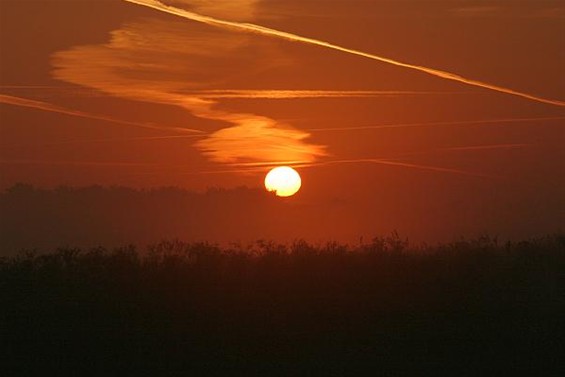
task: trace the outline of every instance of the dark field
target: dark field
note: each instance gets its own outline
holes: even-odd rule
[[[223,249],[212,245],[166,242],[138,251],[134,248],[81,250],[66,249],[47,254],[26,254],[2,259],[0,277],[2,364],[2,376],[53,375],[95,376],[172,375],[354,376],[448,375],[453,376],[561,376],[564,370],[563,348],[565,301],[565,236],[556,236],[516,243],[499,244],[488,237],[442,245],[410,247],[403,239],[395,235],[349,248],[337,244],[315,247],[300,241],[286,247],[266,242]]]

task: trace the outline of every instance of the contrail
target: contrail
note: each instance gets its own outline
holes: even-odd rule
[[[362,158],[360,159],[331,160],[315,163],[311,163],[304,161],[289,161],[282,163],[296,168],[307,168],[339,164],[353,164],[364,163],[388,165],[422,170],[478,177],[488,177],[487,175],[469,172],[457,169],[445,168],[434,166],[409,163],[382,158]],[[247,171],[264,171],[265,168],[269,168],[282,165],[278,162],[272,161],[273,162],[251,163],[235,163],[229,165],[236,167],[243,168]],[[501,146],[489,146],[492,148]],[[239,172],[240,169],[234,171]]]
[[[471,146],[451,147],[439,149],[442,151],[478,151],[487,150],[510,149],[514,149],[532,147],[534,144],[517,143],[512,144],[505,144],[485,145]]]
[[[86,161],[62,161],[58,160],[54,161],[40,160],[0,160],[0,164],[7,165],[60,165],[81,166],[104,167],[109,167],[113,166],[120,167],[152,167],[157,166],[156,164],[146,163],[124,162],[108,162]]]
[[[124,1],[144,6],[181,17],[213,26],[234,29],[246,32],[250,32],[323,47],[359,56],[397,66],[422,72],[437,77],[503,93],[520,97],[539,102],[564,107],[565,101],[548,99],[483,82],[476,80],[466,78],[454,73],[417,65],[411,64],[349,48],[344,47],[327,42],[298,35],[249,23],[241,23],[214,18],[171,6],[166,5],[156,0],[124,0]]]
[[[265,173],[266,169],[283,165],[287,165],[296,168],[313,168],[332,165],[343,164],[377,164],[439,173],[460,175],[473,177],[488,178],[498,178],[495,176],[471,172],[463,170],[451,168],[447,168],[430,165],[426,165],[404,162],[387,158],[362,158],[358,159],[354,159],[332,160],[314,163],[306,161],[286,161],[282,162],[276,161],[263,162],[233,163],[229,164],[232,168],[217,170],[198,171],[188,172],[184,171],[179,174],[191,175],[237,173]],[[494,145],[492,146],[486,146],[491,148],[502,147],[504,145]],[[155,172],[142,174],[156,174]]]
[[[517,118],[495,119],[461,121],[426,122],[415,123],[395,124],[370,125],[343,127],[306,128],[305,131],[312,132],[324,132],[341,131],[364,130],[383,129],[406,128],[418,127],[441,126],[475,125],[486,124],[522,123],[527,122],[555,121],[560,120],[565,120],[565,117],[541,117],[539,118]]]
[[[515,143],[517,144],[503,144],[481,145],[467,146],[445,147],[436,148],[412,152],[401,153],[394,156],[395,159],[400,158],[412,157],[419,156],[442,153],[447,152],[470,152],[492,150],[516,149],[531,148],[536,146],[536,144],[527,144],[523,143],[521,144]]]
[[[395,158],[439,152],[448,151],[474,151],[487,150],[510,149],[530,147],[535,144],[514,143],[512,144],[499,144],[481,145],[461,146],[437,148],[421,152],[405,153],[393,157],[381,158],[368,158],[360,159],[338,160],[332,160],[316,163],[311,163],[307,161],[300,161],[296,160],[282,161],[250,162],[231,163],[230,166],[238,167],[267,168],[285,165],[298,167],[303,166],[310,166],[320,164],[330,164],[341,163],[386,161],[391,162],[391,158]],[[443,171],[447,169],[439,168]]]
[[[100,120],[117,124],[119,124],[154,130],[172,130],[180,132],[203,133],[203,131],[199,130],[176,127],[162,127],[116,119],[106,116],[98,115],[76,110],[69,109],[48,103],[24,98],[1,94],[0,95],[0,103],[7,104],[15,106],[24,107],[51,112],[91,119]]]
[[[183,92],[183,94],[193,95],[200,98],[217,99],[266,99],[270,100],[289,99],[346,98],[385,97],[410,96],[442,94],[452,94],[453,92],[412,91],[407,91],[375,90],[371,91],[367,90],[247,90],[206,90],[190,92]]]
[[[387,158],[361,158],[359,159],[354,159],[332,160],[314,163],[306,161],[286,161],[282,162],[278,161],[239,163],[230,163],[235,168],[229,169],[188,172],[184,172],[180,174],[193,175],[224,174],[227,173],[264,173],[265,169],[269,169],[276,166],[287,165],[296,168],[313,168],[332,165],[345,164],[377,164],[439,173],[460,175],[464,176],[484,178],[501,178],[497,176],[471,172],[459,169],[447,168],[430,165],[425,165],[398,161]],[[517,148],[531,146],[530,144],[497,144],[495,145],[490,145],[463,147],[441,148],[434,151],[457,150],[477,150],[490,149]],[[423,153],[405,154],[404,156],[419,154],[426,154],[433,151],[427,151]],[[145,174],[156,174],[154,173],[143,173]]]
[[[486,178],[493,178],[493,176],[465,171],[465,170],[446,168],[429,165],[424,165],[404,162],[382,158],[362,158],[358,159],[330,160],[322,162],[314,163],[306,161],[286,161],[282,163],[277,161],[253,163],[234,163],[228,164],[234,168],[216,170],[198,171],[188,172],[184,171],[179,174],[190,175],[203,175],[214,174],[237,173],[265,173],[266,169],[278,166],[285,165],[291,166],[295,168],[313,168],[331,165],[342,164],[358,164],[363,163],[387,165],[391,166],[441,173],[453,174],[466,176]],[[156,174],[155,172],[141,174]]]
[[[478,177],[489,178],[492,177],[484,174],[475,173],[457,169],[445,168],[435,166],[416,164],[385,159],[351,159],[347,160],[336,160],[317,163],[312,163],[294,166],[298,168],[302,167],[306,168],[326,165],[343,164],[353,164],[364,163],[386,165],[401,167],[419,170],[460,175]]]
[[[0,85],[0,89],[74,89],[76,88],[66,87],[57,86],[37,85],[2,85],[1,87]]]
[[[120,138],[104,138],[96,139],[74,140],[70,140],[57,142],[39,143],[2,144],[0,144],[0,148],[14,148],[32,146],[55,146],[62,145],[85,144],[108,143],[114,143],[144,141],[172,140],[187,139],[193,139],[205,137],[208,134],[192,134],[190,135],[170,135],[164,136],[142,137]]]
[[[499,144],[481,145],[461,146],[438,148],[417,152],[397,154],[393,157],[379,158],[349,159],[350,160],[332,160],[316,163],[311,163],[307,161],[277,161],[255,162],[231,163],[230,166],[239,167],[269,168],[284,165],[299,167],[304,166],[311,166],[321,164],[350,163],[355,162],[378,162],[386,161],[390,162],[392,158],[398,158],[410,156],[430,154],[431,153],[450,151],[475,151],[488,150],[511,149],[531,147],[535,144],[516,143],[511,144]],[[435,170],[439,169],[442,171],[451,171],[451,169],[437,168],[434,167]]]
[[[427,165],[423,165],[378,159],[354,159],[352,160],[336,160],[317,163],[289,164],[295,168],[310,168],[340,164],[354,164],[365,163],[387,165],[434,172],[460,175],[486,178],[491,176],[469,172],[462,170],[445,168]],[[268,166],[254,167],[248,167],[220,170],[200,171],[183,173],[188,175],[209,174],[240,173],[263,173]],[[275,164],[272,166],[281,166]]]

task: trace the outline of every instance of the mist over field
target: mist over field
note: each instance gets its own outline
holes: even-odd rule
[[[205,241],[227,245],[232,242],[250,243],[260,239],[287,242],[300,238],[325,240],[325,236],[339,238],[342,233],[339,228],[343,222],[338,219],[339,213],[336,208],[306,205],[283,201],[262,189],[251,189],[244,187],[233,189],[209,189],[201,194],[173,187],[150,190],[138,190],[122,187],[105,187],[98,186],[79,188],[62,187],[51,190],[35,188],[29,185],[17,185],[0,194],[0,233],[2,240],[2,251],[8,255],[23,249],[34,249],[47,250],[62,246],[92,247],[97,246],[113,247],[128,244],[145,245],[165,240],[178,239],[190,241]]]
[[[389,200],[388,195],[375,199],[374,203],[354,202],[347,199],[327,199],[278,198],[262,189],[242,187],[230,189],[214,188],[198,192],[173,187],[142,190],[124,187],[60,187],[52,189],[37,188],[31,185],[19,184],[0,192],[0,254],[12,255],[22,250],[48,250],[60,247],[116,247],[130,244],[142,247],[165,240],[205,241],[226,246],[232,243],[250,244],[262,239],[287,244],[297,240],[305,240],[314,244],[322,244],[331,241],[356,245],[396,231],[415,244],[426,242],[430,244],[475,238],[484,235],[515,241],[562,232],[558,210],[543,219],[536,218],[534,213],[522,213],[516,208],[515,218],[503,224],[498,219],[508,214],[500,208],[477,206],[459,214],[457,206],[450,209],[415,207],[413,213],[408,215],[395,211],[396,202]]]

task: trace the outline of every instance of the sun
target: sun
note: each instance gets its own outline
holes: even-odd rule
[[[265,186],[268,191],[273,192],[280,197],[289,197],[294,195],[300,190],[302,182],[300,176],[296,170],[286,166],[282,166],[273,169],[265,176]]]

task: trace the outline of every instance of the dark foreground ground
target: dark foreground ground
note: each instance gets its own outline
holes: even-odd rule
[[[45,255],[24,254],[0,262],[1,336],[1,376],[51,375],[98,376],[244,375],[281,376],[444,376],[561,376],[564,371],[565,257],[565,236],[501,245],[488,238],[439,246],[411,248],[396,235],[353,248],[332,244],[316,248],[300,241],[288,247],[261,242],[249,247],[234,247],[227,251],[207,244],[163,243],[138,252],[133,247],[114,250],[61,250]]]

